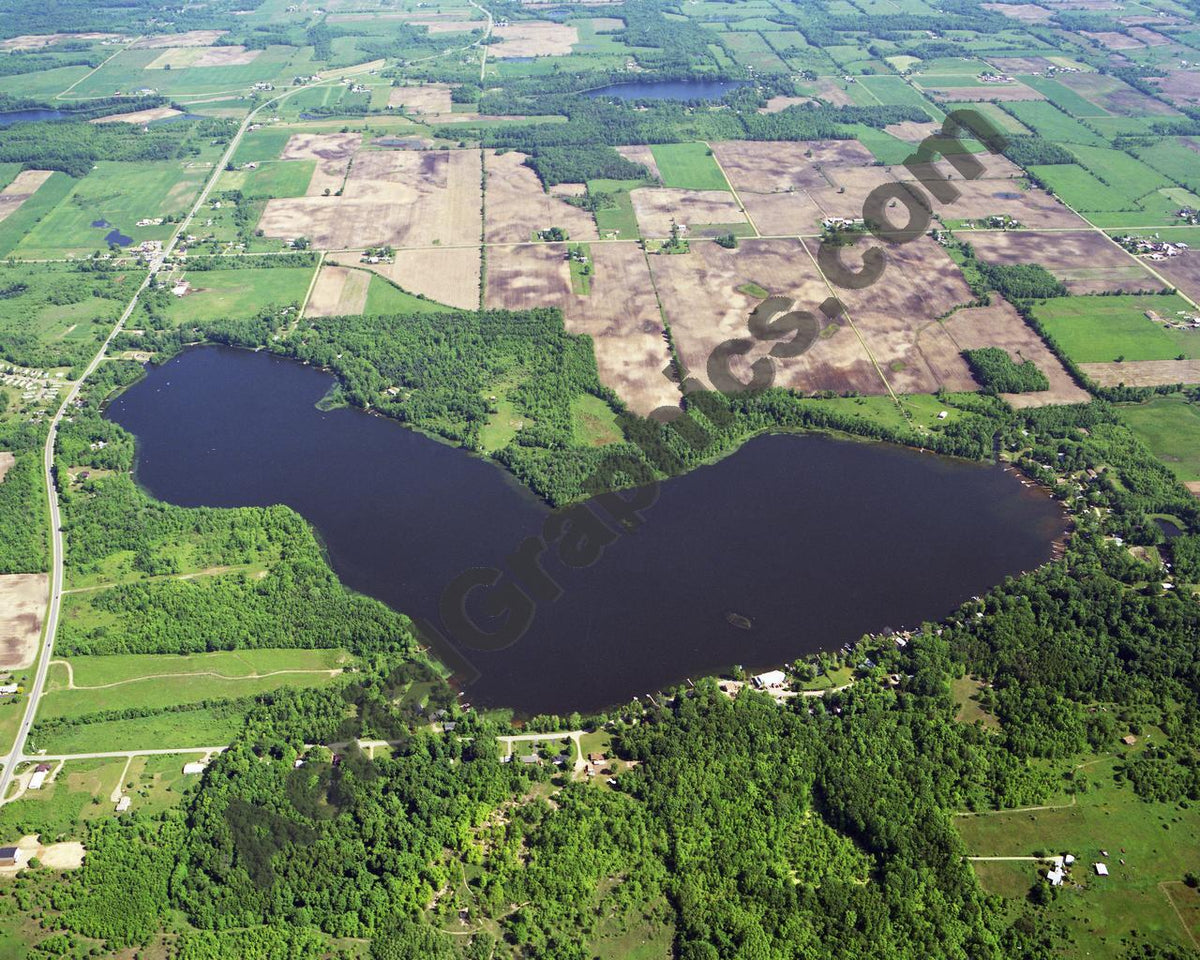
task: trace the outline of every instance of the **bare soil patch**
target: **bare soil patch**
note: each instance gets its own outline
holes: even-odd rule
[[[161,107],[128,113],[116,114],[94,119],[90,122],[95,124],[116,123],[120,122],[135,125],[144,125],[154,121],[182,115],[182,111],[168,107]]]
[[[420,295],[451,307],[474,310],[478,305],[481,264],[479,247],[436,248],[396,251],[392,264],[358,264],[358,254],[336,255],[328,261],[349,265],[355,264],[390,280],[408,292]]]
[[[304,311],[305,317],[320,317],[361,314],[366,304],[370,275],[365,271],[337,265],[322,265]]]
[[[558,227],[566,231],[572,241],[598,239],[598,233],[591,214],[543,190],[541,182],[532,169],[524,165],[526,154],[511,152],[503,154],[489,153],[486,157],[487,182],[486,193],[486,238],[489,243],[529,242],[537,231]]]
[[[567,331],[592,336],[600,381],[617,392],[631,410],[644,415],[663,405],[677,406],[681,397],[677,388],[663,373],[671,359],[645,256],[636,243],[595,244],[591,247],[593,271],[589,296],[572,292],[565,244],[546,244],[494,248],[489,251],[487,306],[522,310],[536,306],[558,306],[563,312]]]
[[[817,96],[834,106],[854,106],[854,101],[846,88],[849,83],[833,78],[822,78],[816,82],[815,87]]]
[[[669,188],[637,188],[630,195],[641,234],[649,238],[669,237],[673,225],[678,225],[689,236],[704,236],[708,226],[748,222],[732,193],[721,190],[698,191]],[[722,232],[711,229],[708,233]]]
[[[731,251],[709,242],[694,242],[688,254],[650,256],[651,269],[677,349],[690,375],[708,385],[707,361],[717,346],[728,339],[748,337],[748,317],[760,300],[741,289],[752,282],[772,294],[795,300],[796,309],[814,312],[829,295],[828,288],[799,241],[790,239],[746,239]],[[806,392],[855,390],[869,394],[886,393],[885,385],[853,330],[844,324],[834,327],[822,318],[823,334],[807,352],[795,358],[776,359],[775,384]],[[771,344],[733,361],[729,366],[734,375],[748,382],[750,363],[767,354]]]
[[[1056,77],[1058,81],[1103,109],[1125,116],[1154,115],[1179,115],[1171,107],[1128,86],[1117,78],[1098,73],[1061,74]]]
[[[764,114],[776,113],[786,109],[792,106],[802,106],[816,101],[811,97],[774,96],[769,99],[764,107],[760,108],[758,112]]]
[[[1101,32],[1079,31],[1082,35],[1090,38],[1105,49],[1114,50],[1138,49],[1144,47],[1140,41],[1132,37],[1116,32]]]
[[[32,664],[36,655],[48,596],[48,574],[16,574],[0,576],[0,669],[14,670],[24,668]]]
[[[1132,387],[1160,386],[1180,383],[1189,384],[1200,383],[1200,360],[1159,360],[1155,361],[1126,361],[1119,363],[1088,363],[1080,365],[1081,369],[1099,385],[1111,387],[1123,384]]]
[[[15,456],[10,452],[4,451],[0,451],[0,482],[3,482],[5,476],[15,463]]]
[[[994,264],[1040,264],[1061,280],[1072,294],[1087,294],[1103,292],[1153,290],[1161,289],[1162,285],[1120,247],[1095,231],[1041,233],[1030,231],[981,232],[970,234],[969,239],[981,259]]]
[[[941,343],[935,328],[925,329],[957,305],[971,301],[972,295],[958,268],[940,246],[924,236],[908,244],[887,247],[888,266],[877,282],[861,290],[836,290],[855,327],[894,390],[899,393],[935,392],[939,386],[959,383],[966,361],[950,359],[948,345]],[[844,249],[841,259],[852,270],[861,269],[861,253],[874,244],[861,241],[855,248]],[[807,239],[805,243],[816,256],[819,243]],[[925,355],[926,351],[938,359],[934,363]]]
[[[646,167],[653,178],[661,180],[661,175],[650,147],[646,145],[629,145],[625,146],[619,146],[615,148],[618,153],[630,161],[641,164]]]
[[[952,178],[960,196],[950,204],[936,206],[936,211],[945,219],[982,220],[992,216],[1009,216],[1025,227],[1033,229],[1052,228],[1086,228],[1084,221],[1052,195],[1038,188],[1025,188],[1019,181],[985,180],[966,181],[955,174]]]
[[[940,132],[941,124],[930,121],[926,123],[910,121],[906,121],[898,123],[890,124],[883,129],[888,133],[897,138],[915,144],[933,134]]]
[[[173,70],[197,67],[216,67],[246,65],[254,61],[262,51],[250,50],[240,45],[209,47],[171,47],[166,49],[153,61],[145,67],[149,70],[161,70],[169,67]]]
[[[1023,22],[1040,22],[1048,19],[1053,16],[1052,12],[1043,7],[1032,4],[983,3],[984,8]]]
[[[579,42],[577,29],[573,26],[546,21],[521,21],[494,28],[493,33],[503,41],[488,48],[490,56],[499,58],[518,57],[563,56],[571,54],[573,45]]]
[[[1200,302],[1200,250],[1190,250],[1166,261],[1153,263],[1153,269],[1164,277],[1174,286],[1196,302]]]
[[[587,191],[587,185],[583,183],[561,183],[553,185],[549,189],[549,193],[555,196],[566,197],[581,197],[586,195]]]
[[[156,35],[142,38],[132,44],[132,49],[149,49],[199,47],[211,46],[218,38],[229,31],[223,30],[194,30],[181,33]]]
[[[988,84],[972,87],[936,86],[926,86],[922,84],[924,91],[940,101],[967,102],[1006,102],[1040,100],[1046,99],[1039,91],[1020,83],[1011,84]]]
[[[448,84],[424,84],[417,86],[405,86],[392,88],[389,93],[388,106],[408,113],[431,114],[450,113],[452,109],[451,88]]]
[[[1173,71],[1162,78],[1151,78],[1150,82],[1156,84],[1163,94],[1178,106],[1200,104],[1200,70],[1178,71]]]
[[[325,195],[326,190],[333,194],[342,189],[352,158],[361,146],[362,138],[359,133],[296,133],[291,136],[281,155],[282,160],[316,160],[316,166],[307,190],[307,195],[312,197]]]
[[[469,33],[475,30],[482,30],[486,28],[486,21],[450,20],[442,20],[440,21],[431,21],[420,24],[413,24],[425,26],[430,34],[459,33]]]
[[[86,852],[83,843],[72,841],[66,841],[39,848],[38,857],[44,868],[63,870],[68,869],[77,869],[82,866]]]
[[[1015,361],[1031,360],[1047,377],[1050,383],[1050,390],[1019,394],[1004,394],[1003,398],[1013,406],[1019,408],[1061,404],[1087,403],[1091,396],[1077,384],[1041,339],[1022,319],[1012,306],[1001,298],[993,296],[993,303],[987,307],[976,307],[960,310],[943,322],[943,326],[959,350],[974,349],[990,346],[1004,348]]]
[[[1129,30],[1130,35],[1140,41],[1147,46],[1156,46],[1168,44],[1172,42],[1169,38],[1159,33],[1142,26],[1131,26]]]
[[[342,197],[314,197],[275,199],[268,201],[259,225],[268,236],[288,238],[307,236],[318,249],[353,249],[386,244],[414,247],[479,243],[481,207],[480,156],[477,150],[456,151],[365,151],[357,154]]]
[[[25,170],[18,174],[14,180],[0,192],[0,221],[4,220],[18,209],[43,184],[52,176],[52,171],[32,170]]]
[[[122,35],[109,33],[53,33],[38,35],[26,35],[0,40],[0,51],[24,51],[42,49],[66,40],[95,40],[122,39]]]

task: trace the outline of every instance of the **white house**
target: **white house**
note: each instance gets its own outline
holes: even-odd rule
[[[182,771],[184,775],[202,774],[206,766],[205,762],[187,762],[183,767]]]

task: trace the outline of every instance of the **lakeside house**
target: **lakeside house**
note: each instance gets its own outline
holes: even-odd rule
[[[752,677],[752,682],[757,689],[773,689],[783,687],[787,681],[787,676],[785,672],[780,670],[772,670]]]

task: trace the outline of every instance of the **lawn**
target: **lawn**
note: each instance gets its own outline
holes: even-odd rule
[[[1140,404],[1119,406],[1118,415],[1133,431],[1138,438],[1184,482],[1200,481],[1200,408],[1179,396],[1155,398]]]
[[[83,179],[76,181],[70,193],[33,227],[16,248],[16,256],[27,258],[58,258],[71,254],[78,256],[107,248],[106,235],[113,227],[132,239],[134,245],[147,240],[167,241],[176,227],[171,223],[142,227],[134,226],[139,219],[185,214],[190,207],[209,172],[204,166],[186,166],[179,162],[123,162],[101,161]],[[107,221],[108,227],[93,227],[92,222]]]
[[[1078,796],[1077,804],[1060,809],[956,818],[956,823],[970,854],[985,856],[1027,856],[1038,852],[1071,853],[1078,859],[1068,883],[1046,909],[1049,918],[1065,923],[1071,956],[1125,957],[1127,944],[1121,941],[1133,932],[1161,946],[1191,947],[1189,939],[1160,884],[1174,884],[1200,862],[1200,810],[1194,806],[1142,802],[1127,785],[1117,785],[1112,778],[1114,760],[1109,757],[1087,767],[1084,772],[1092,788]],[[1013,895],[1023,885],[1026,891],[1035,881],[1036,867],[1025,862],[1024,885],[1009,870],[1002,877],[988,866],[979,875],[997,893]],[[1097,877],[1090,864],[1105,861],[1111,875]]]
[[[278,267],[261,269],[229,269],[202,271],[192,270],[186,275],[192,286],[186,296],[173,300],[168,311],[168,316],[175,324],[186,324],[225,318],[251,317],[270,305],[299,305],[304,301],[315,267]]]
[[[665,187],[696,190],[729,190],[729,186],[709,147],[705,143],[655,144],[651,150]]]
[[[1145,316],[1146,311],[1152,311],[1165,318],[1174,318],[1177,311],[1187,309],[1189,304],[1177,295],[1123,295],[1108,297],[1070,297],[1047,300],[1036,305],[1033,312],[1046,331],[1066,354],[1077,363],[1112,362],[1122,358],[1130,361],[1174,359],[1181,354],[1189,358],[1200,358],[1200,334],[1188,331],[1168,330]]]

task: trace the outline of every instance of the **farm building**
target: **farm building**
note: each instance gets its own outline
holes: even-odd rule
[[[765,689],[782,687],[787,682],[787,676],[782,670],[772,670],[755,676],[751,679],[755,686],[760,689]]]
[[[50,772],[50,766],[46,764],[38,764],[28,785],[28,790],[40,790]]]
[[[18,847],[14,846],[0,847],[0,866],[13,866],[18,864],[20,851]]]

